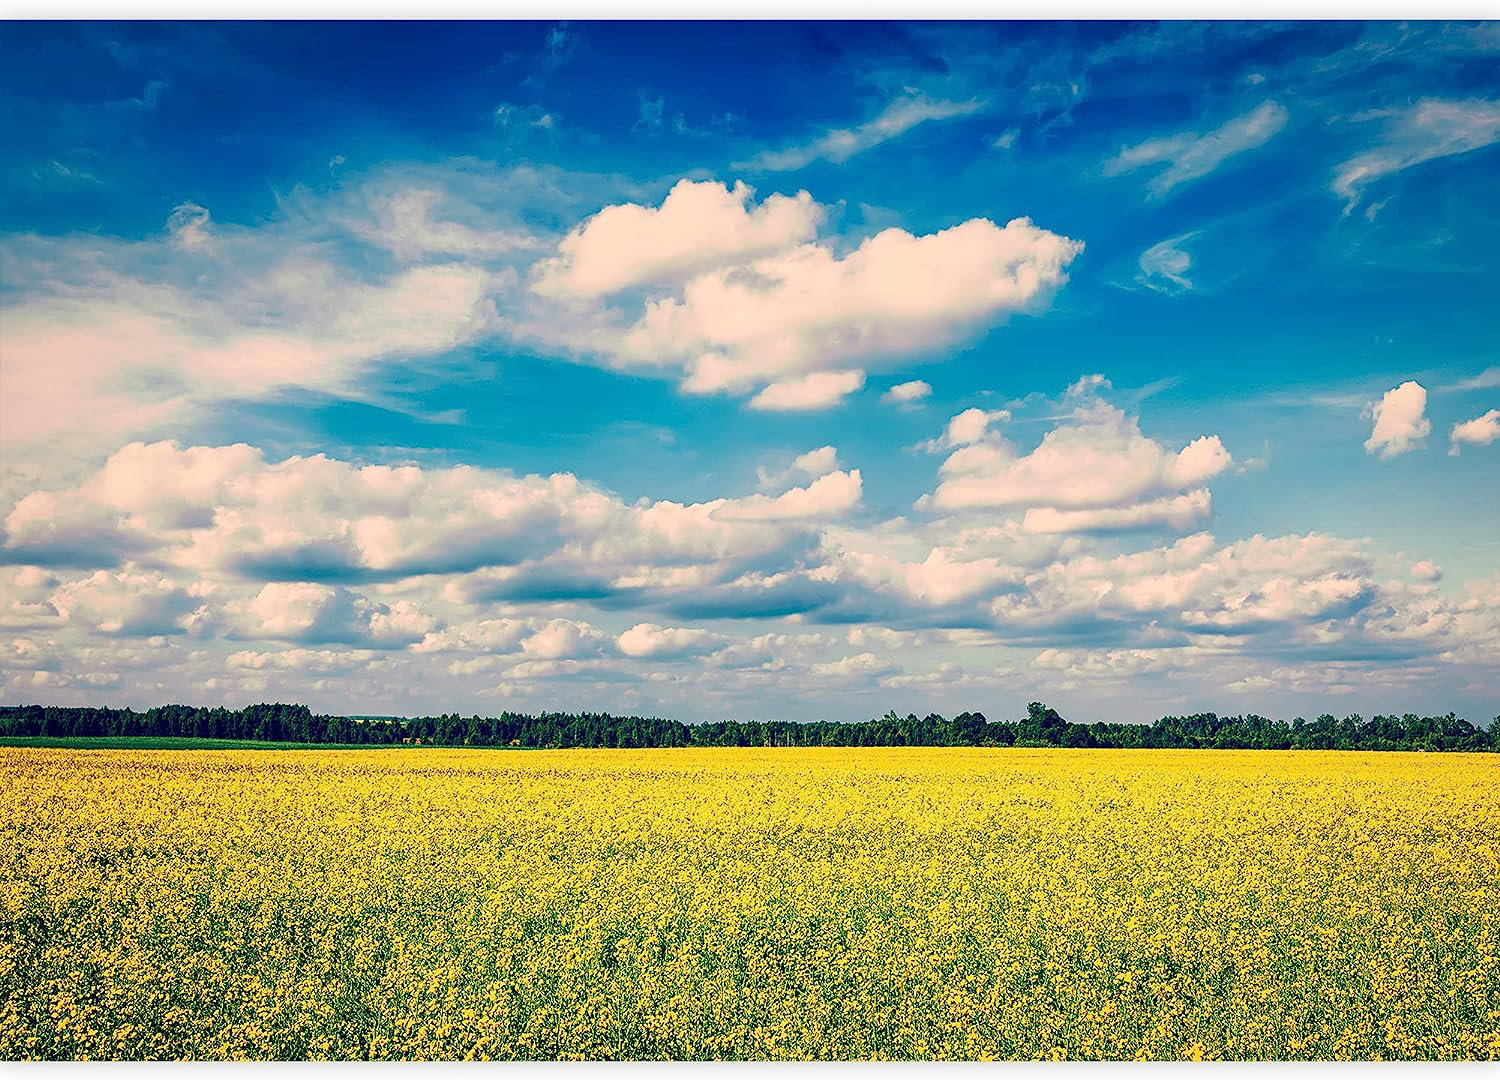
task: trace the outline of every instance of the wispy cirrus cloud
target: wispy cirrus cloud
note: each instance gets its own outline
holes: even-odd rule
[[[1105,174],[1111,176],[1153,166],[1164,166],[1148,183],[1148,189],[1154,197],[1164,196],[1178,186],[1210,174],[1231,158],[1264,145],[1283,129],[1288,119],[1287,109],[1273,100],[1267,100],[1248,112],[1234,118],[1216,128],[1203,132],[1186,132],[1155,138],[1124,148],[1104,164]]]
[[[923,94],[912,94],[891,100],[874,118],[854,127],[831,129],[807,141],[776,150],[764,151],[745,162],[736,164],[734,168],[767,171],[788,171],[802,168],[818,160],[841,163],[856,155],[902,135],[921,124],[972,115],[986,108],[984,100],[950,101],[931,98]]]
[[[1426,99],[1407,109],[1364,114],[1359,119],[1385,119],[1384,136],[1376,146],[1343,162],[1336,170],[1332,185],[1334,193],[1345,199],[1345,214],[1357,207],[1367,187],[1383,178],[1432,160],[1467,153],[1500,142],[1500,102],[1476,99],[1453,101]]]
[[[1141,284],[1156,291],[1167,292],[1193,291],[1194,285],[1188,276],[1193,266],[1192,256],[1183,246],[1199,234],[1196,230],[1157,243],[1146,249],[1138,259],[1139,273],[1136,280]]]

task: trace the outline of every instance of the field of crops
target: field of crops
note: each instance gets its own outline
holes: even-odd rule
[[[1497,1058],[1500,1047],[1500,758],[1476,755],[930,749],[574,751],[94,751],[0,748],[0,1053],[5,1058],[983,1058]]]

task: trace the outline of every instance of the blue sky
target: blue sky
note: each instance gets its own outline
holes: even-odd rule
[[[859,718],[890,709],[1011,715],[1040,698],[1072,718],[1145,720],[1183,709],[1294,714],[1454,710],[1480,721],[1500,710],[1500,389],[1495,252],[1500,249],[1500,28],[1495,24],[8,24],[1,85],[0,562],[4,700],[126,704],[298,700],[335,713],[585,708],[711,718]]]

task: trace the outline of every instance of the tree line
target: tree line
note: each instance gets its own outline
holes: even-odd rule
[[[977,711],[951,717],[890,713],[858,722],[724,721],[696,724],[658,718],[591,713],[502,714],[497,717],[447,715],[413,718],[316,715],[304,705],[277,703],[233,709],[167,705],[139,711],[104,707],[0,706],[0,737],[170,737],[350,745],[424,745],[537,748],[629,748],[707,746],[970,746],[1477,751],[1500,750],[1500,723],[1480,728],[1450,712],[1441,716],[1391,715],[1300,718],[1288,722],[1255,715],[1220,716],[1213,713],[1163,717],[1151,724],[1070,722],[1042,703],[1030,703],[1025,718],[992,722]]]

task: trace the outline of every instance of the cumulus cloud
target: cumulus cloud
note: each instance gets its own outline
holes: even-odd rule
[[[757,471],[759,485],[764,491],[781,487],[800,477],[816,479],[838,469],[838,449],[831,445],[825,445],[795,456],[787,469],[774,470],[761,467]]]
[[[1087,531],[1155,526],[1185,528],[1200,522],[1211,512],[1211,499],[1205,483],[1231,466],[1233,458],[1217,436],[1201,436],[1175,452],[1142,434],[1138,420],[1103,401],[1080,402],[1070,417],[1047,433],[1033,452],[1021,454],[1006,438],[989,432],[988,414],[973,409],[955,416],[939,445],[955,448],[939,469],[940,483],[934,492],[918,501],[918,508],[934,510],[967,510],[979,508],[1026,508],[1025,527],[1040,532]]]
[[[1153,139],[1125,148],[1103,165],[1106,175],[1116,175],[1145,167],[1165,165],[1147,184],[1153,196],[1163,196],[1179,185],[1208,175],[1232,157],[1264,145],[1284,127],[1288,118],[1287,110],[1275,101],[1267,100],[1252,110],[1228,121],[1219,127],[1205,132],[1185,132]]]
[[[841,516],[859,504],[863,481],[859,469],[847,471],[837,470],[820,475],[805,487],[792,489],[774,498],[759,494],[724,501],[713,510],[713,518],[723,521],[758,521],[762,522],[824,520]]]
[[[1358,205],[1367,187],[1382,178],[1435,159],[1466,153],[1500,142],[1500,102],[1475,99],[1456,101],[1425,99],[1406,109],[1367,114],[1360,119],[1385,118],[1384,135],[1378,145],[1338,165],[1332,185],[1334,193],[1345,199],[1345,214]]]
[[[892,100],[872,119],[856,127],[830,130],[807,142],[763,152],[737,168],[771,171],[788,171],[802,168],[820,159],[841,163],[853,156],[900,136],[920,124],[971,115],[982,110],[986,106],[981,100],[951,101],[933,99],[921,94],[914,93]]]
[[[621,653],[632,658],[671,659],[700,655],[720,645],[723,641],[703,629],[672,627],[642,622],[618,635],[617,646]]]
[[[981,706],[965,694],[1028,693],[1037,671],[1055,672],[1058,681],[1187,672],[1218,687],[1312,661],[1358,665],[1492,663],[1500,638],[1496,587],[1436,590],[1436,565],[1385,558],[1365,544],[1317,534],[1259,537],[1222,544],[1206,532],[1139,550],[1121,531],[1147,524],[1187,530],[1208,515],[1207,483],[1231,464],[1213,435],[1175,447],[1143,435],[1137,420],[1097,400],[1107,382],[1082,378],[1062,400],[1066,414],[1029,454],[1010,446],[1013,428],[982,408],[945,424],[941,482],[974,482],[984,497],[947,515],[871,520],[862,505],[863,479],[829,444],[792,457],[765,492],[686,503],[646,499],[628,503],[575,476],[518,476],[503,469],[363,466],[322,456],[270,461],[255,447],[128,446],[79,483],[22,499],[5,522],[4,550],[11,559],[32,557],[82,522],[100,547],[84,571],[25,565],[0,570],[8,644],[0,647],[0,675],[8,696],[61,700],[190,697],[239,701],[271,691],[325,708],[432,711],[499,694],[536,708],[595,707],[600,700],[687,716],[752,715],[768,701],[818,701],[818,687],[835,688],[849,713],[890,708],[889,691],[909,691],[928,708]],[[948,463],[981,450],[989,483]]]
[[[205,574],[285,582],[357,583],[498,567],[512,569],[516,586],[618,588],[639,587],[686,574],[731,575],[797,543],[809,530],[858,506],[861,489],[860,471],[831,470],[773,497],[761,494],[684,504],[668,500],[629,504],[568,474],[518,476],[505,470],[355,465],[321,456],[289,458],[274,464],[249,446],[183,448],[167,443],[127,445],[74,489],[30,492],[5,518],[0,559],[37,565],[60,536],[86,535],[92,553],[75,549],[74,559],[105,568],[144,551],[157,563]],[[800,468],[809,475],[826,463],[828,447],[801,458]]]
[[[238,634],[248,638],[281,640],[306,644],[347,643],[375,647],[401,647],[420,641],[436,624],[410,601],[400,601],[392,605],[378,603],[345,588],[306,582],[274,582],[266,584],[247,604],[231,608],[232,615],[238,617]]]
[[[1416,580],[1424,582],[1437,582],[1443,577],[1441,569],[1432,560],[1419,560],[1411,565],[1410,570],[1411,574]]]
[[[923,442],[919,448],[934,453],[980,442],[988,437],[991,425],[1009,420],[1011,415],[1008,410],[983,410],[972,406],[953,416],[940,437]]]
[[[1210,534],[1197,533],[1164,547],[1103,559],[1088,555],[1051,564],[1028,583],[1028,590],[999,595],[990,605],[996,619],[1008,624],[1065,624],[1072,619],[1140,625],[1144,616],[1184,633],[1214,635],[1251,633],[1277,627],[1286,630],[1304,628],[1332,618],[1347,617],[1369,606],[1377,593],[1370,560],[1351,542],[1316,534],[1270,538],[1259,536],[1218,547]]]
[[[1450,456],[1458,456],[1462,444],[1475,445],[1488,445],[1500,438],[1500,410],[1492,409],[1481,415],[1455,424],[1450,433]]]
[[[1066,281],[1065,270],[1084,245],[1016,218],[1002,228],[981,218],[924,237],[888,228],[841,258],[828,246],[807,244],[739,266],[703,273],[686,282],[681,296],[652,300],[621,342],[617,360],[629,366],[681,365],[685,372],[684,389],[694,393],[737,392],[772,384],[760,407],[819,407],[856,388],[860,371],[874,361],[950,343],[1012,313],[1036,310]],[[805,380],[814,371],[826,374],[823,380]]]
[[[865,380],[864,372],[857,370],[841,371],[816,371],[797,377],[775,381],[754,395],[748,403],[753,410],[778,412],[813,411],[829,408],[863,387]]]
[[[120,572],[101,571],[58,588],[51,596],[51,605],[64,619],[101,634],[143,636],[185,633],[201,625],[207,616],[207,608],[195,592],[160,574],[126,568]]]
[[[888,403],[900,405],[910,405],[922,401],[932,394],[932,386],[923,380],[912,380],[893,385],[882,396],[882,400]]]
[[[521,649],[527,655],[544,660],[573,659],[598,655],[608,639],[598,628],[588,623],[561,618],[551,620],[521,641]]]
[[[1393,458],[1422,446],[1431,429],[1431,423],[1425,415],[1427,392],[1422,385],[1414,381],[1407,381],[1385,393],[1380,401],[1369,406],[1369,414],[1373,419],[1372,433],[1363,445],[1367,453],[1377,454],[1383,459]]]
[[[805,190],[793,196],[774,194],[752,208],[753,189],[739,181],[731,188],[714,181],[683,180],[676,183],[658,208],[631,203],[608,206],[572,230],[558,245],[558,254],[537,264],[532,271],[532,289],[546,295],[565,298],[599,297],[642,284],[683,279],[712,268],[772,254],[811,240],[826,214]]]

